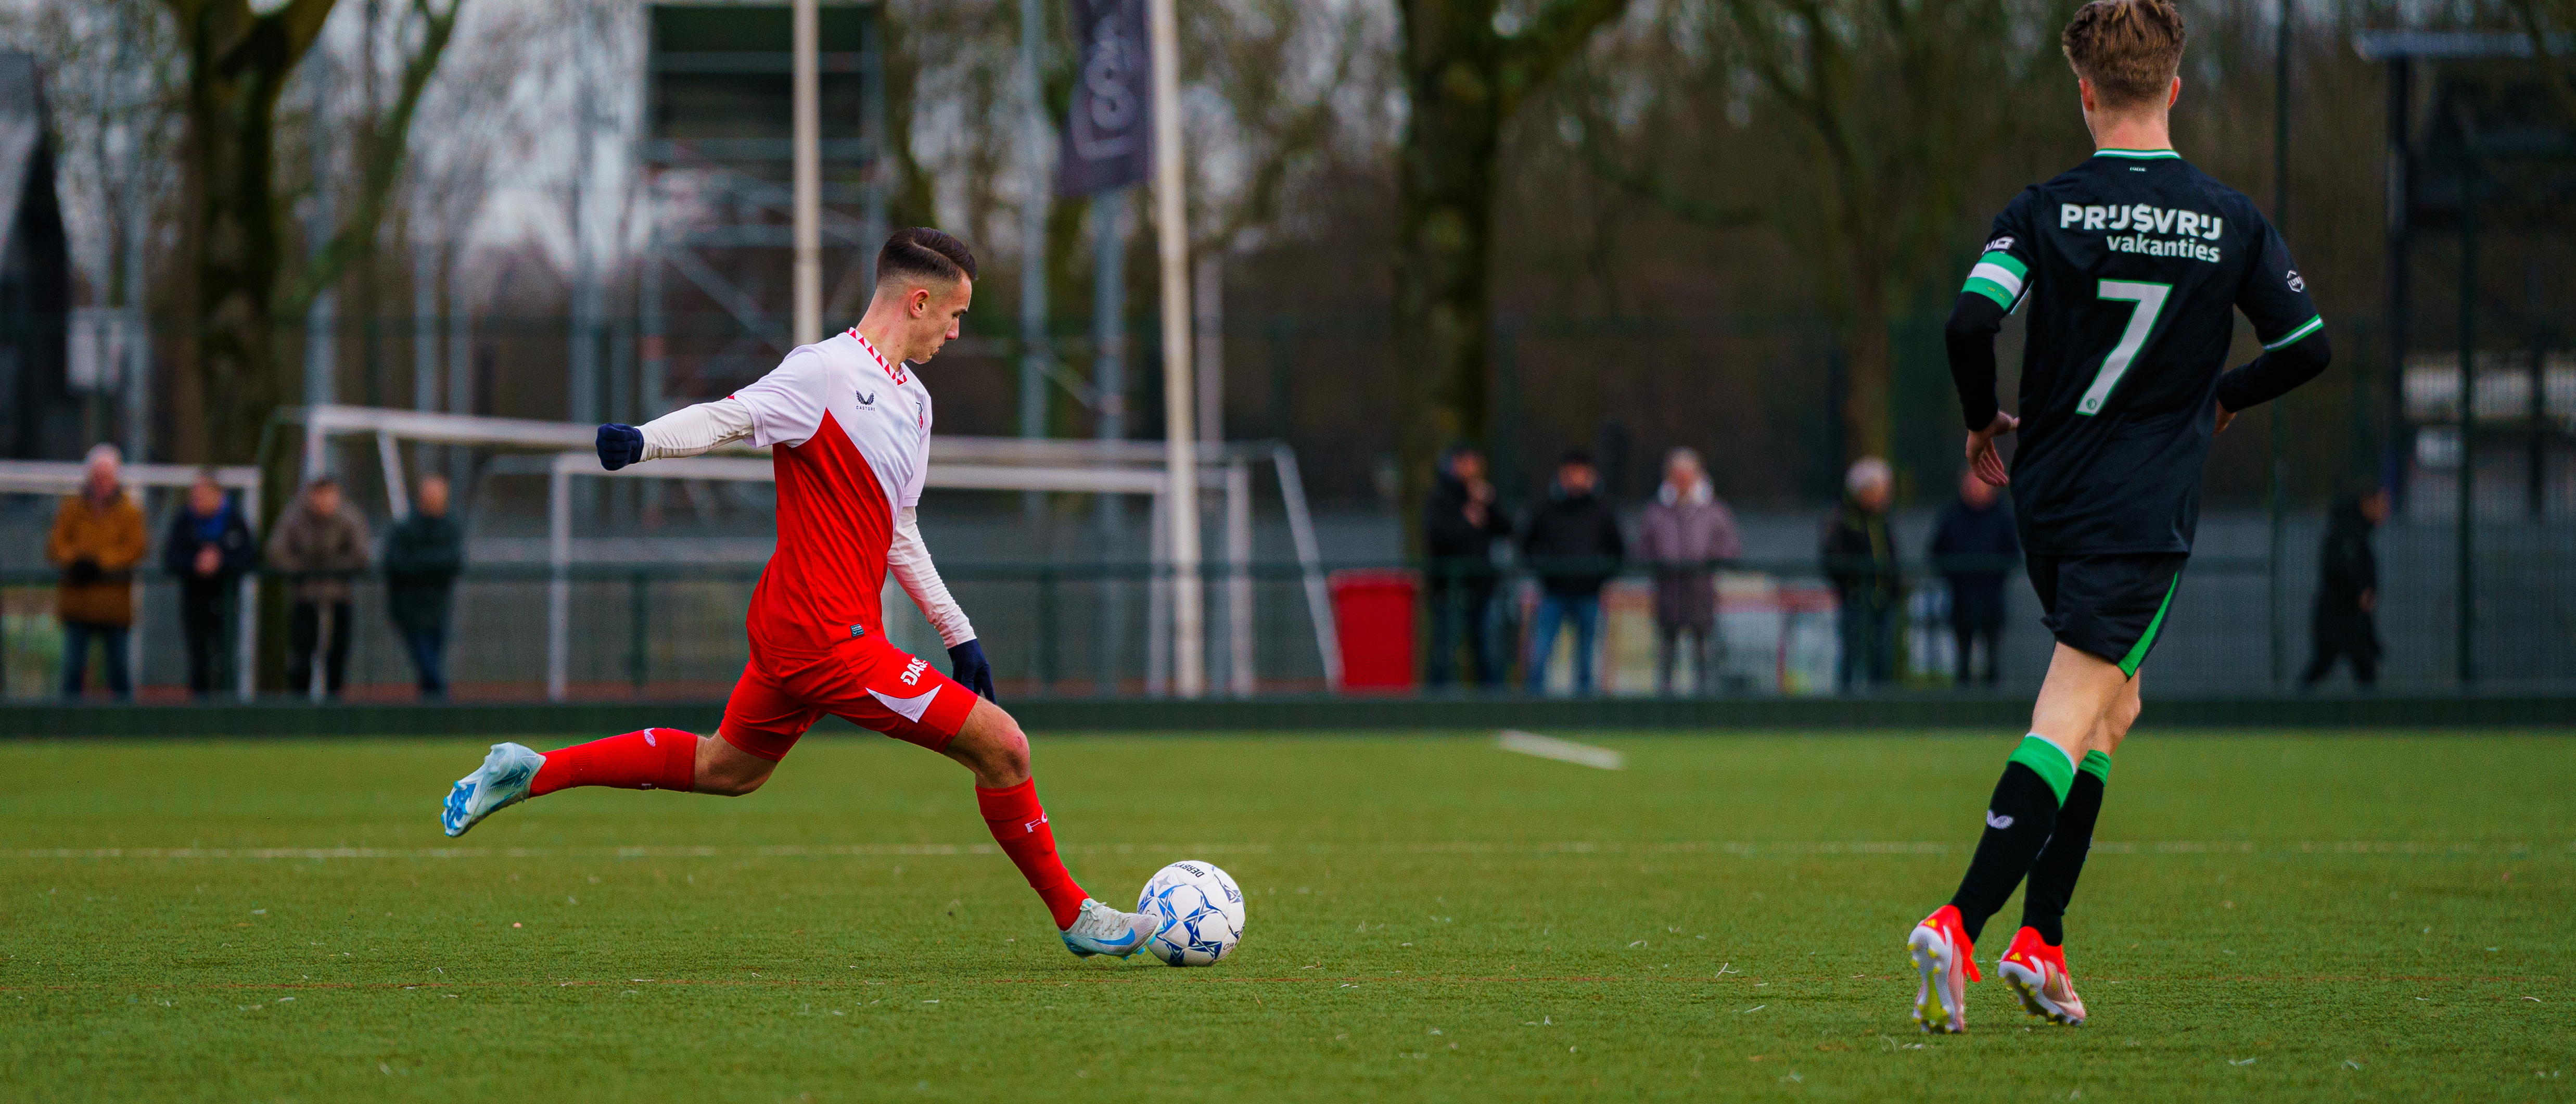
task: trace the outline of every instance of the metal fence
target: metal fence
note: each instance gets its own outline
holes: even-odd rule
[[[2398,524],[2380,532],[2382,689],[2421,692],[2576,688],[2576,527],[2526,524],[2480,525],[2475,541],[2469,663],[2463,683],[2456,532],[2448,526]],[[976,623],[1004,697],[1152,694],[1163,689],[1169,636],[1153,630],[1160,581],[1145,563],[943,564],[950,586]],[[761,570],[757,564],[580,565],[570,570],[569,696],[578,699],[712,700],[724,696],[749,654],[742,618]],[[2310,602],[2315,586],[2315,524],[2292,521],[2278,574],[2264,555],[2194,556],[2147,671],[2157,693],[2257,694],[2292,690],[2309,654]],[[1676,684],[1722,695],[1833,694],[1840,650],[1834,594],[1813,561],[1720,564],[1717,670],[1704,684],[1685,669]],[[537,700],[546,696],[548,589],[557,576],[538,566],[471,569],[457,584],[447,664],[454,697],[465,700]],[[1298,564],[1263,561],[1239,580],[1253,614],[1237,632],[1225,565],[1209,568],[1209,683],[1218,694],[1236,689],[1235,656],[1248,654],[1251,689],[1260,694],[1327,691],[1325,669]],[[11,700],[59,694],[62,636],[53,614],[52,573],[0,574],[0,687]],[[1655,694],[1651,576],[1632,566],[1606,588],[1599,649],[1600,693]],[[1925,563],[1904,565],[1895,687],[1949,687],[1952,661],[1946,585]],[[349,698],[408,701],[414,676],[377,580],[357,579],[350,623]],[[139,582],[136,682],[145,701],[184,699],[187,666],[175,581],[155,573]],[[1996,692],[2027,696],[2044,673],[2051,646],[2035,598],[2016,573],[2006,584],[2007,615]],[[1506,572],[1489,628],[1517,689],[1537,584],[1519,570]],[[939,660],[941,643],[898,589],[886,592],[887,633],[898,646]],[[218,685],[230,686],[231,645],[217,647]],[[1560,659],[1547,692],[1570,693],[1568,665]],[[1432,608],[1415,615],[1416,637],[1427,637]],[[2328,688],[2351,685],[2340,670]],[[1451,686],[1419,693],[1473,693]]]

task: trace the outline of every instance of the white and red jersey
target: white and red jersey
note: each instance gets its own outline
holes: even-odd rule
[[[837,644],[866,635],[884,636],[881,595],[899,512],[917,505],[925,482],[933,418],[930,394],[910,366],[889,361],[853,328],[816,344],[796,348],[768,375],[732,395],[752,412],[754,445],[771,449],[776,479],[778,544],[752,598],[747,624],[754,660],[775,669],[819,658]]]

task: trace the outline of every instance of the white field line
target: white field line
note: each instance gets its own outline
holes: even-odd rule
[[[992,843],[733,846],[472,847],[36,848],[0,851],[0,860],[196,860],[205,861],[543,859],[570,858],[850,858],[988,855],[999,853]],[[1835,855],[1942,855],[1968,852],[1974,841],[1791,841],[1563,842],[1400,841],[1354,844],[1316,843],[1307,844],[1065,845],[1058,850],[1073,855],[1178,854],[1308,856],[1357,855],[1721,855],[1743,857]],[[2095,841],[2094,853],[2129,855],[2271,854],[2366,855],[2507,855],[2576,854],[2576,843],[2536,846],[2528,842],[2332,841]]]
[[[1497,737],[1497,746],[1507,751],[1606,770],[1624,770],[1624,755],[1617,751],[1518,730],[1502,730]]]

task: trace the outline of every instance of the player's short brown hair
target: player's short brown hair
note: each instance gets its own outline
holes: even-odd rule
[[[878,282],[909,277],[917,280],[950,283],[975,277],[976,263],[971,250],[958,238],[937,229],[914,227],[896,231],[886,241],[879,254],[876,271]]]
[[[2187,36],[2183,16],[2169,0],[2093,0],[2081,8],[2060,35],[2062,51],[2077,75],[2092,84],[2100,108],[2120,109],[2162,104],[2178,71]]]

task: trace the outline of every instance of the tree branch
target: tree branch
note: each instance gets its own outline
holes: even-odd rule
[[[1588,46],[1595,31],[1623,14],[1630,0],[1564,0],[1546,5],[1522,32],[1502,42],[1498,68],[1501,79],[1498,91],[1500,116],[1508,119],[1531,91],[1545,86],[1564,65]]]
[[[430,0],[411,0],[410,9],[425,22],[422,42],[406,61],[399,94],[384,118],[369,120],[364,172],[357,204],[323,247],[278,293],[275,309],[283,317],[299,316],[319,293],[336,281],[352,262],[373,253],[374,241],[387,201],[404,167],[408,145],[408,131],[422,96],[450,40],[464,0],[451,0],[443,16],[434,9]]]
[[[1577,148],[1593,175],[1685,222],[1711,229],[1732,229],[1764,222],[1770,216],[1758,205],[1721,205],[1693,196],[1676,187],[1658,171],[1623,164],[1606,149],[1598,137],[1599,121],[1584,117]]]

